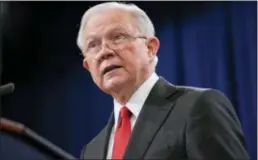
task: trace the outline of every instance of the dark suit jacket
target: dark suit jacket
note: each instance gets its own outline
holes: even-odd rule
[[[183,160],[187,159],[196,160],[245,160],[250,159],[246,149],[245,143],[240,123],[234,110],[228,99],[219,91],[211,89],[205,89],[181,86],[176,86],[169,83],[162,78],[160,78],[151,91],[140,113],[132,133],[129,143],[125,152],[124,159],[162,159]],[[81,159],[105,159],[106,157],[110,133],[114,122],[112,113],[109,121],[105,128],[88,144],[83,149],[81,155]]]

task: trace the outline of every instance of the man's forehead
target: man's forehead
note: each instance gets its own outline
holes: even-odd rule
[[[93,33],[96,32],[96,33],[105,32],[111,30],[130,30],[132,27],[134,23],[132,22],[134,22],[132,18],[129,13],[115,10],[116,11],[107,11],[98,13],[91,16],[85,26],[85,30],[87,34],[93,32]]]

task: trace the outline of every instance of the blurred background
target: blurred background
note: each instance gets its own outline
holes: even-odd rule
[[[1,85],[13,81],[16,87],[13,94],[2,97],[2,106],[1,110],[2,116],[22,123],[34,130],[39,134],[78,158],[83,145],[87,143],[104,127],[113,108],[112,98],[99,90],[93,82],[89,74],[82,66],[82,58],[76,44],[76,39],[81,18],[86,9],[100,2],[4,2],[1,8],[1,80]],[[155,26],[157,36],[160,40],[161,44],[158,54],[159,60],[157,68],[157,73],[174,84],[213,88],[217,89],[226,94],[233,104],[241,122],[249,152],[253,159],[257,159],[257,117],[257,19],[257,2],[174,2],[133,2],[147,12]]]

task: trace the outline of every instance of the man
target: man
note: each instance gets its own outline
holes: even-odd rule
[[[114,110],[106,127],[88,144],[82,149],[81,159],[171,159],[175,160],[188,159],[199,160],[203,159],[208,160],[216,160],[249,159],[239,121],[235,113],[231,104],[223,94],[216,90],[172,85],[163,78],[158,76],[155,72],[155,67],[157,63],[157,54],[159,47],[159,40],[155,36],[153,24],[145,13],[135,5],[123,4],[115,2],[110,2],[97,5],[89,9],[83,16],[78,36],[77,43],[84,56],[83,65],[90,73],[95,84],[104,92],[110,95],[114,98]]]

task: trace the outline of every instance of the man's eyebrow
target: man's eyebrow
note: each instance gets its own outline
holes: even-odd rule
[[[110,29],[108,32],[108,34],[110,34],[118,32],[128,33],[126,29],[122,27],[117,27]],[[86,41],[87,41],[98,38],[100,37],[95,33],[91,33],[93,34],[89,34],[85,40]]]
[[[86,39],[85,37],[85,42],[88,43],[88,42],[93,40],[97,38],[99,38],[95,35],[89,35],[89,37],[88,35]]]
[[[111,32],[121,32],[128,33],[128,32],[125,28],[117,27],[118,28],[114,28],[109,31]]]

